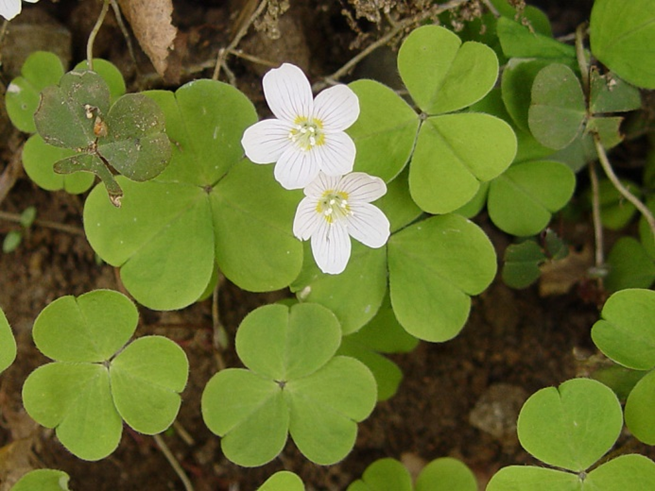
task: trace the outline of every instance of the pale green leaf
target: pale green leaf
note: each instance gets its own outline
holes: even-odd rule
[[[602,318],[595,323],[591,332],[592,339],[598,348],[607,356],[616,362],[626,367],[638,370],[647,370],[655,367],[655,292],[651,290],[637,289],[626,289],[614,293],[606,302],[601,313]]]
[[[130,344],[112,360],[109,370],[113,400],[120,415],[134,430],[147,434],[154,434],[162,432],[171,425],[177,414],[181,403],[180,395],[186,384],[189,368],[185,352],[176,344],[167,338],[159,336],[146,336],[138,339]]]
[[[484,232],[468,220],[458,215],[445,215],[418,222],[390,237],[388,249],[391,301],[398,321],[412,335],[428,341],[438,342],[450,339],[459,333],[468,317],[470,306],[470,295],[480,294],[492,281],[496,272],[496,258],[493,246]]]
[[[551,387],[539,390],[528,399],[520,412],[517,424],[518,436],[522,446],[536,458],[548,464],[578,473],[586,470],[602,457],[614,444],[621,431],[623,422],[621,407],[615,394],[607,387],[599,382],[589,379],[578,378],[566,381],[557,388]]]
[[[43,354],[57,361],[78,362],[102,362],[110,359],[129,339],[135,331],[138,320],[138,312],[134,304],[121,293],[109,290],[94,290],[78,297],[68,296],[61,297],[51,303],[42,311],[34,322],[33,333],[35,344]]]

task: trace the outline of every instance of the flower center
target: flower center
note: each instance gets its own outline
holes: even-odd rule
[[[340,191],[328,190],[323,193],[317,204],[316,211],[322,215],[327,222],[331,224],[353,213],[348,202],[349,197],[347,193]]]
[[[297,147],[304,151],[310,150],[315,146],[324,144],[324,134],[322,131],[322,125],[321,121],[311,118],[298,117],[295,122],[295,124],[289,133],[289,139],[298,146]]]

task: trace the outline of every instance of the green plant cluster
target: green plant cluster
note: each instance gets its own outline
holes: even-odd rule
[[[584,46],[584,29],[580,29],[575,47],[553,38],[547,17],[534,7],[518,11],[503,0],[491,1],[499,15],[487,14],[466,26],[460,35],[439,25],[420,25],[405,38],[398,52],[397,69],[408,92],[403,95],[372,79],[349,83],[359,100],[361,116],[348,131],[357,148],[354,170],[382,178],[388,193],[376,203],[391,222],[391,235],[386,246],[375,250],[355,242],[350,263],[341,275],[320,272],[310,252],[292,233],[293,216],[303,193],[281,189],[270,169],[244,159],[241,136],[258,118],[252,102],[234,86],[211,80],[195,80],[176,89],[127,94],[122,74],[104,59],[82,64],[67,72],[54,54],[34,52],[6,91],[7,112],[15,126],[30,135],[22,152],[27,175],[45,190],[85,193],[83,231],[100,259],[119,269],[121,281],[135,301],[153,310],[178,310],[210,296],[222,275],[244,290],[262,293],[289,287],[296,299],[255,309],[239,325],[234,347],[245,368],[222,369],[209,380],[202,395],[202,417],[230,461],[249,468],[275,460],[290,438],[309,461],[325,466],[343,460],[355,445],[358,423],[369,417],[377,402],[394,396],[403,374],[385,354],[411,352],[420,341],[445,342],[458,335],[467,322],[473,297],[483,292],[496,277],[498,260],[491,238],[473,219],[486,208],[491,223],[517,240],[505,252],[502,277],[508,285],[522,289],[538,279],[542,264],[563,259],[569,246],[547,226],[559,210],[575,211],[571,201],[581,172],[624,140],[621,130],[625,114],[641,109],[640,89],[655,89],[655,39],[655,9],[651,0],[596,0],[589,23],[590,48]],[[625,423],[636,439],[655,445],[655,293],[648,289],[655,280],[655,243],[648,217],[641,217],[638,240],[626,234],[618,240],[607,258],[605,288],[612,293],[590,335],[600,350],[620,366],[593,379],[574,379],[531,395],[518,419],[520,445],[549,467],[512,466],[501,469],[487,486],[491,490],[655,489],[655,464],[644,456],[629,453],[601,461],[622,432],[624,414],[617,394],[625,399]],[[105,458],[119,446],[123,424],[149,436],[164,432],[176,418],[190,368],[184,351],[169,338],[135,335],[138,319],[136,304],[118,292],[99,290],[54,300],[36,318],[32,335],[37,348],[52,361],[34,370],[22,387],[26,412],[44,427],[53,428],[60,442],[77,457],[90,461]],[[401,463],[388,458],[373,463],[348,491],[477,490],[473,473],[456,459],[442,458],[429,463],[414,483]],[[583,198],[598,205],[603,227],[623,231],[637,211],[609,174]],[[28,473],[13,489],[67,489],[68,477],[56,470]],[[641,183],[622,182],[655,213],[655,152],[650,154]],[[0,317],[0,371],[16,358],[16,345],[4,313]],[[261,486],[265,491],[305,489],[298,476],[281,471]]]

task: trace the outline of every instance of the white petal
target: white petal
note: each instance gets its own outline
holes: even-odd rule
[[[317,200],[322,197],[325,191],[338,189],[341,178],[341,176],[329,176],[320,171],[318,176],[308,185],[304,188],[304,194],[309,197],[312,197]]]
[[[23,0],[30,3],[36,3],[40,0]]]
[[[313,98],[310,83],[300,68],[284,62],[281,67],[271,70],[264,75],[263,82],[263,88],[266,100],[272,112],[278,118],[293,123],[298,116],[310,117],[313,106]]]
[[[277,161],[286,149],[292,145],[289,135],[291,128],[290,124],[276,119],[269,119],[258,122],[246,129],[242,137],[241,143],[244,149],[246,155],[252,162],[260,164],[272,163]]]
[[[321,169],[325,174],[332,176],[340,176],[348,173],[352,171],[354,164],[356,152],[356,148],[354,143],[350,137],[344,132],[325,135],[325,140],[323,144],[317,145],[313,148],[319,154]]]
[[[323,220],[318,231],[311,236],[311,244],[313,255],[318,266],[321,271],[328,274],[340,274],[346,268],[351,252],[351,242],[346,228],[336,222],[330,225],[327,221]]]
[[[314,101],[314,111],[313,116],[322,122],[324,131],[328,133],[336,131],[342,131],[351,126],[357,119],[360,113],[358,98],[354,92],[347,85],[339,85],[329,88],[319,93]]]
[[[312,150],[306,151],[299,149],[294,145],[290,145],[282,154],[278,160],[274,170],[274,175],[277,181],[286,189],[299,189],[303,188],[316,178],[320,170],[320,166],[318,161],[316,152]]]
[[[348,227],[348,231],[351,236],[368,247],[377,248],[381,247],[387,242],[390,232],[390,225],[388,219],[380,209],[368,203],[363,203],[351,207],[352,214],[347,218]]]
[[[0,0],[0,15],[6,19],[11,20],[21,12],[22,6],[20,0]]]
[[[343,177],[338,190],[348,193],[350,202],[364,202],[368,203],[376,200],[386,194],[387,188],[383,180],[378,177],[369,175],[362,172],[353,172]]]
[[[317,201],[309,198],[304,198],[299,204],[295,216],[293,224],[293,235],[302,240],[308,240],[311,236],[317,232],[320,227],[322,221],[326,221],[321,214],[317,211]]]

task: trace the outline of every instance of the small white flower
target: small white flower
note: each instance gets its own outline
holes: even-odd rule
[[[7,20],[11,20],[20,13],[22,9],[21,0],[0,0],[0,16],[4,17]],[[24,0],[30,3],[35,3],[40,0]]]
[[[324,273],[339,274],[346,268],[351,252],[351,244],[349,235],[369,247],[376,248],[382,247],[386,243],[390,233],[389,221],[382,211],[370,203],[386,194],[386,185],[382,179],[360,172],[356,172],[336,177],[322,173],[303,190],[306,196],[299,204],[293,223],[293,234],[301,240],[311,239],[312,252],[318,266]]]
[[[354,141],[343,131],[354,123],[359,115],[359,103],[356,94],[347,86],[339,85],[323,90],[314,100],[309,81],[299,67],[286,63],[280,67],[267,72],[263,79],[263,87],[265,98],[276,119],[263,120],[246,129],[241,142],[247,156],[253,163],[264,164],[276,162],[274,176],[285,189],[302,189],[315,179],[321,170],[329,176],[339,176],[352,171],[356,152]]]

